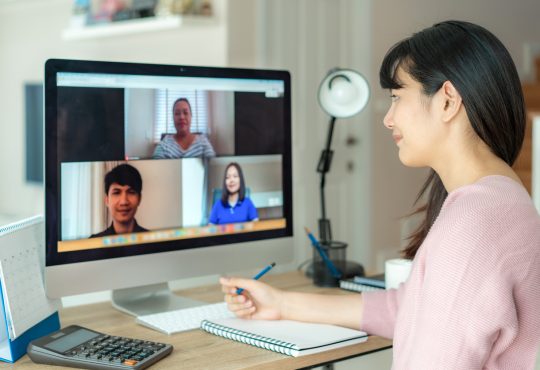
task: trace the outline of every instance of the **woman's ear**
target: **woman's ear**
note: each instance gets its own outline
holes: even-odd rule
[[[462,100],[461,96],[457,90],[454,86],[450,81],[445,81],[442,86],[440,90],[442,97],[443,101],[442,114],[442,118],[444,122],[448,122],[455,118],[459,112],[462,105]]]

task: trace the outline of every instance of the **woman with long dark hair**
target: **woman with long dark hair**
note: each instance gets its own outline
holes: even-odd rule
[[[400,161],[408,167],[431,167],[431,172],[417,200],[426,202],[416,210],[424,215],[424,220],[411,237],[403,254],[414,261],[409,279],[397,289],[334,297],[281,291],[258,281],[233,278],[221,278],[229,308],[240,317],[258,319],[288,319],[328,323],[351,327],[393,339],[393,369],[533,369],[540,340],[540,217],[521,181],[511,167],[520,152],[525,131],[525,107],[518,74],[508,51],[494,35],[482,27],[467,22],[445,21],[417,33],[393,46],[384,58],[380,71],[381,86],[390,91],[392,102],[384,121],[398,147]],[[235,287],[245,288],[241,295],[235,295]]]
[[[246,196],[246,187],[243,172],[239,164],[235,162],[231,162],[226,167],[223,180],[221,198],[213,206],[209,219],[210,224],[221,224],[245,222],[258,220],[258,213],[256,208],[250,198]]]

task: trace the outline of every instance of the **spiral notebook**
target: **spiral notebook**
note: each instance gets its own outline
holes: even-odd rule
[[[228,318],[209,321],[205,320],[201,322],[201,329],[213,334],[254,346],[296,357],[320,352],[367,341],[367,333],[360,331],[332,325],[308,323],[284,320],[271,321],[261,320],[245,320],[237,318]]]

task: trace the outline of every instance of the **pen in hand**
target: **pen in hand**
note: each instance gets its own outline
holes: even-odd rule
[[[320,244],[307,227],[304,227],[305,230],[314,248],[316,249],[326,265],[330,271],[330,272],[334,278],[339,279],[342,277],[341,273],[335,266],[329,258],[323,249]]]
[[[256,275],[252,278],[255,280],[257,280],[273,268],[276,264],[277,263],[273,262],[267,266]],[[237,288],[236,293],[236,294],[240,295],[244,290],[243,288]]]

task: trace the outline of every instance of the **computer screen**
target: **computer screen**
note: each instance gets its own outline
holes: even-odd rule
[[[46,285],[48,295],[54,297],[91,291],[138,286],[205,274],[214,274],[262,266],[274,260],[291,261],[293,257],[292,230],[291,107],[289,72],[282,71],[66,60],[52,59],[45,64],[45,163]]]

